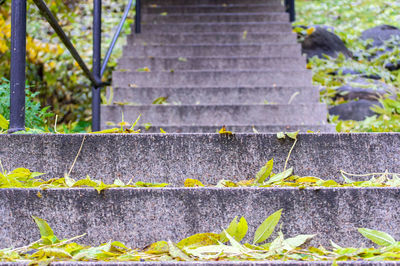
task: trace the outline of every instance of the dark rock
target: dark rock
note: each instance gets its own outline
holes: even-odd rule
[[[329,74],[332,75],[339,75],[337,74],[346,75],[358,75],[363,78],[369,79],[380,80],[381,78],[379,75],[375,74],[362,74],[360,71],[348,68],[342,68],[337,71],[330,72]],[[361,74],[363,75],[360,75]]]
[[[360,76],[363,78],[369,79],[380,80],[381,78],[379,75],[375,74],[368,74],[370,75],[365,74]]]
[[[337,95],[333,98],[336,99],[341,98],[347,101],[348,100],[354,100],[359,99],[370,100],[375,101],[386,94],[387,94],[387,92],[383,90],[377,90],[369,88],[365,88],[353,87],[349,85],[345,85],[336,89],[337,93]]]
[[[374,101],[383,96],[388,95],[396,95],[397,89],[383,82],[359,77],[352,80],[337,89],[337,94],[334,98],[335,100],[339,98],[343,98],[345,100],[352,100],[359,99],[372,100]]]
[[[400,61],[395,62],[397,63],[387,63],[384,67],[390,71],[395,71],[400,69]]]
[[[384,45],[384,42],[389,40],[394,36],[399,36],[400,38],[400,29],[396,27],[389,25],[380,25],[362,32],[361,39],[364,40],[372,39],[373,40],[372,47],[376,47]]]
[[[370,108],[375,105],[380,105],[379,101],[359,100],[337,105],[330,108],[329,109],[329,114],[332,115],[338,115],[340,120],[352,120],[361,121],[371,116],[376,115]]]
[[[302,43],[302,53],[307,55],[308,59],[314,56],[318,56],[320,58],[324,58],[323,54],[332,57],[336,57],[339,53],[343,53],[347,57],[352,57],[352,53],[348,50],[342,40],[338,36],[331,32],[323,28],[319,27],[311,34],[305,37],[304,41]]]

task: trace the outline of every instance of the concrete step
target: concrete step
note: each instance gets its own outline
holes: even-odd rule
[[[270,12],[284,12],[284,8],[282,5],[272,4],[228,4],[206,5],[180,5],[158,6],[148,6],[143,7],[143,13],[154,14],[159,14],[163,13],[172,14],[198,13],[238,13],[242,12],[247,13]]]
[[[182,45],[178,44],[162,45],[128,45],[123,48],[123,53],[124,57],[150,57],[167,56],[186,57],[197,56],[201,57],[214,56],[230,57],[257,56],[263,57],[274,56],[297,56],[302,53],[300,44],[292,43],[294,44],[277,43],[279,44],[219,44],[221,45],[213,44],[188,44]]]
[[[293,104],[304,103],[319,103],[319,90],[315,87],[212,87],[172,88],[168,87],[162,88],[145,87],[137,88],[120,88],[118,87],[113,89],[113,102],[120,102],[125,103],[130,102],[134,104],[151,104],[156,99],[160,97],[166,97],[168,103],[173,104],[193,105],[204,104],[265,104],[265,102],[272,104],[288,104],[289,102]]]
[[[233,33],[235,32],[220,34],[211,32],[193,33],[184,32],[182,33],[148,33],[144,32],[139,34],[134,34],[128,35],[128,43],[153,44],[151,43],[159,44],[166,43],[175,44],[198,43],[214,43],[218,44],[231,43],[271,43],[296,43],[296,35],[293,33],[289,34],[287,33],[271,32],[267,33],[253,32],[246,33],[242,32]]]
[[[170,71],[171,69],[178,70],[199,70],[201,69],[206,70],[213,69],[217,70],[234,69],[238,70],[261,69],[270,69],[295,70],[304,69],[305,65],[305,57],[296,57],[221,57],[169,57],[143,58],[123,57],[118,60],[118,70],[124,70],[135,71],[140,68],[148,67],[152,71]]]
[[[254,86],[311,86],[312,74],[310,71],[267,71],[257,70],[219,71],[176,71],[172,73],[166,72],[113,72],[113,87],[163,87],[167,86],[174,87],[192,87],[196,86],[209,87]]]
[[[0,139],[0,154],[8,154],[2,157],[3,169],[12,170],[21,166],[38,172],[47,173],[46,178],[62,177],[69,171],[85,137],[84,143],[71,173],[71,177],[84,178],[88,175],[93,178],[100,179],[111,184],[116,177],[127,183],[132,177],[134,181],[155,182],[164,182],[181,187],[186,178],[195,178],[206,184],[216,184],[222,179],[230,179],[236,181],[254,178],[255,175],[268,160],[274,158],[275,172],[282,171],[289,151],[293,144],[293,139],[278,140],[276,134],[238,134],[228,137],[217,134],[105,134],[9,135],[1,134]],[[339,182],[343,181],[340,170],[355,174],[378,173],[400,173],[400,133],[371,133],[341,134],[321,133],[319,134],[299,134],[298,142],[292,152],[288,166],[294,168],[295,174],[302,176],[315,176],[325,179],[333,179]],[[390,204],[394,207],[400,205]]]
[[[292,125],[282,126],[250,125],[225,125],[226,129],[234,133],[272,133],[283,132],[287,131],[292,132],[299,131],[304,133],[312,131],[315,132],[336,132],[335,127],[331,125]],[[162,128],[165,132],[170,133],[217,133],[221,130],[221,126],[176,126],[157,124],[159,125],[152,125],[147,127],[141,126],[137,127],[137,129],[141,129],[141,133],[160,133],[160,128]],[[116,126],[107,126],[107,128],[112,128]]]
[[[212,14],[204,13],[180,14],[174,14],[170,15],[166,14],[143,14],[142,19],[143,24],[175,23],[192,22],[200,23],[223,22],[288,22],[289,18],[288,14],[283,12],[265,12],[263,13],[210,13]]]
[[[142,5],[147,6],[151,6],[158,5],[156,6],[175,5],[208,5],[239,4],[244,4],[243,0],[190,0],[152,0],[148,1],[142,2]],[[262,4],[277,5],[281,5],[283,1],[279,0],[246,0],[245,4]]]
[[[221,127],[226,124],[235,125],[253,125],[257,124],[268,125],[323,125],[327,123],[327,110],[326,105],[317,103],[311,103],[307,104],[282,104],[266,105],[268,104],[252,105],[142,105],[138,106],[132,105],[102,105],[101,116],[103,119],[103,129],[106,125],[107,121],[120,122],[123,116],[126,121],[134,121],[141,115],[141,122],[143,123],[191,126],[217,126]]]
[[[247,32],[262,32],[266,33],[273,32],[278,32],[290,34],[292,30],[291,24],[287,22],[284,23],[280,22],[269,22],[265,23],[259,22],[242,22],[240,23],[179,23],[151,24],[146,24],[142,25],[142,31],[152,33],[160,33],[173,32],[177,33],[184,32],[214,32],[222,34],[230,32],[241,32],[242,34],[246,31]]]
[[[370,228],[387,232],[396,239],[400,239],[400,215],[400,188],[329,188],[319,189],[273,188],[171,188],[110,189],[99,194],[93,189],[0,189],[0,213],[1,221],[0,248],[7,248],[13,246],[23,246],[41,238],[31,215],[46,219],[60,240],[87,233],[77,241],[82,244],[98,245],[113,240],[118,240],[133,248],[142,248],[156,241],[167,240],[177,242],[196,233],[211,232],[220,233],[223,228],[227,228],[234,216],[245,217],[248,222],[249,229],[245,241],[251,242],[257,227],[270,215],[278,210],[283,209],[281,220],[283,232],[286,238],[302,234],[317,234],[308,245],[331,247],[330,240],[343,247],[372,247],[372,243],[357,232],[357,228]],[[276,231],[270,238],[277,237]],[[36,196],[39,191],[43,197]]]

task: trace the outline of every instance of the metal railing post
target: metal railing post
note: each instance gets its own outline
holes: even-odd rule
[[[135,33],[141,33],[141,0],[136,0],[135,5]]]
[[[26,63],[26,13],[27,11],[26,0],[12,0],[11,29],[11,62],[10,79],[11,77],[10,86],[10,116],[9,133],[25,130],[25,101]]]
[[[93,13],[93,71],[93,75],[96,79],[100,80],[101,78],[100,74],[101,70],[101,13],[102,5],[101,0],[94,0]],[[94,86],[92,89],[92,131],[100,131],[100,109],[101,99],[100,94],[102,88]]]
[[[287,12],[289,13],[290,21],[290,22],[294,22],[295,20],[296,13],[295,12],[295,0],[285,0],[286,13]]]

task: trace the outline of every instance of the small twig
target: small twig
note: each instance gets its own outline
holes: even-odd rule
[[[0,166],[3,174],[5,175],[6,173],[2,164],[2,162],[0,159]]]
[[[290,150],[286,159],[284,167],[284,171],[286,171],[287,165],[290,158],[292,152],[298,140],[297,137],[296,138]]]
[[[79,156],[81,151],[83,147],[83,146],[86,136],[84,136],[82,140],[82,142],[77,154],[71,167],[68,173],[68,175],[69,177],[77,160],[78,156]]]
[[[56,115],[55,120],[54,129],[55,133],[58,133],[57,130],[56,126],[57,128],[57,123],[58,115]]]

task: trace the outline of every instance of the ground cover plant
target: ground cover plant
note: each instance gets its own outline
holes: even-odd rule
[[[86,235],[77,236],[67,239],[60,240],[46,221],[38,217],[32,216],[38,227],[42,238],[26,246],[15,248],[8,248],[0,250],[0,261],[9,262],[29,263],[31,265],[48,265],[52,262],[59,261],[199,261],[233,261],[250,260],[254,261],[269,260],[326,261],[332,261],[334,266],[339,261],[348,261],[363,260],[367,261],[396,260],[400,259],[400,243],[387,233],[380,231],[364,228],[358,228],[359,233],[374,243],[375,247],[366,248],[342,247],[331,241],[331,248],[307,246],[307,242],[317,235],[298,235],[287,239],[282,232],[282,224],[275,238],[271,238],[280,220],[283,210],[281,209],[270,215],[257,229],[250,243],[241,243],[248,233],[248,223],[244,217],[235,217],[227,228],[219,233],[204,233],[196,234],[175,243],[170,240],[157,242],[142,248],[130,248],[118,241],[111,241],[94,247],[79,244],[74,241]]]
[[[313,58],[309,60],[308,67],[312,69],[314,84],[321,86],[321,101],[331,105],[337,105],[347,102],[341,97],[337,97],[339,86],[353,82],[356,75],[343,74],[343,69],[350,69],[361,74],[357,76],[370,76],[393,88],[392,96],[380,99],[381,106],[374,106],[376,116],[368,118],[363,121],[340,121],[332,116],[331,121],[337,125],[337,130],[347,132],[351,131],[384,132],[400,132],[400,98],[399,94],[400,80],[400,70],[391,71],[385,67],[390,63],[396,65],[399,59],[399,51],[400,41],[397,37],[387,42],[385,47],[390,49],[383,53],[382,48],[372,47],[370,41],[361,41],[360,36],[363,31],[376,26],[385,24],[400,27],[399,21],[400,15],[399,9],[400,3],[394,0],[385,1],[381,0],[365,0],[361,1],[341,0],[326,1],[320,0],[315,1],[297,0],[297,20],[294,25],[307,26],[302,28],[298,27],[294,29],[302,36],[310,35],[318,26],[326,26],[343,40],[346,46],[353,53],[353,58],[346,58],[342,56],[335,58]]]

